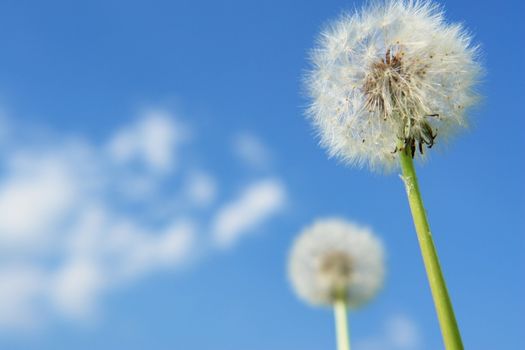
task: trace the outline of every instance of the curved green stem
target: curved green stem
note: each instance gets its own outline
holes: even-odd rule
[[[350,344],[348,328],[347,311],[346,301],[342,298],[338,298],[334,304],[334,310],[336,327],[337,343],[337,350],[350,350]]]
[[[430,229],[426,213],[423,204],[415,171],[411,152],[407,147],[400,151],[401,168],[412,215],[430,286],[436,310],[438,317],[445,346],[447,350],[462,350],[463,346],[460,333],[442,272]]]

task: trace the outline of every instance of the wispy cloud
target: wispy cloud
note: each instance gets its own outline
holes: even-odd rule
[[[212,231],[216,245],[222,248],[232,247],[243,235],[251,233],[259,225],[268,218],[281,211],[285,205],[286,197],[286,192],[284,187],[280,181],[275,179],[266,179],[251,185],[247,188],[235,199],[220,209],[215,217]]]
[[[47,230],[58,226],[64,216],[75,204],[75,199],[78,195],[79,187],[71,168],[75,164],[68,163],[58,154],[36,154],[16,153],[9,156],[5,165],[7,172],[0,184],[0,239],[3,247],[10,248],[14,246],[27,246],[31,244],[42,244],[41,240],[47,237]]]
[[[18,137],[5,137],[0,152],[0,252],[2,256],[0,267],[0,327],[5,329],[37,326],[57,316],[78,320],[88,319],[97,313],[101,298],[116,287],[128,286],[150,272],[165,269],[177,269],[192,261],[202,246],[208,246],[207,239],[214,243],[219,236],[223,245],[230,245],[279,212],[285,197],[284,185],[277,179],[264,180],[252,179],[233,203],[217,203],[218,182],[213,174],[183,163],[180,155],[193,147],[189,138],[190,127],[166,111],[153,109],[144,112],[133,122],[114,132],[106,141],[94,142],[77,137],[55,134],[51,138],[31,143],[17,142]],[[202,229],[211,225],[215,230],[209,234]],[[23,137],[31,136],[27,130],[22,130]],[[217,218],[212,223],[207,222],[206,217]]]
[[[161,110],[151,110],[147,112],[147,117],[140,120],[135,124],[119,131],[112,137],[108,144],[109,154],[114,161],[121,164],[127,165],[133,162],[142,163],[152,170],[157,171],[164,172],[173,170],[177,157],[176,151],[178,146],[188,139],[188,132],[183,124],[179,124],[172,120],[168,112]]]
[[[409,318],[405,315],[398,314],[391,317],[387,322],[386,328],[387,336],[395,347],[399,349],[414,349],[418,348],[421,344],[419,331],[415,323]]]
[[[272,159],[271,153],[267,146],[253,133],[244,131],[237,134],[233,140],[233,149],[238,158],[244,163],[253,168],[258,169],[264,169],[270,166]]]
[[[42,270],[37,266],[15,262],[1,268],[0,269],[0,328],[31,328],[41,321],[44,311],[42,307],[42,297],[46,294],[48,289],[46,276]]]
[[[217,186],[216,181],[211,175],[201,171],[195,173],[190,176],[186,185],[186,194],[188,199],[191,203],[201,207],[207,206],[213,203],[216,198],[217,192]]]
[[[415,350],[422,349],[422,344],[420,332],[416,324],[411,318],[404,314],[398,313],[399,314],[394,314],[387,318],[380,333],[370,337],[357,340],[355,348],[358,350]]]

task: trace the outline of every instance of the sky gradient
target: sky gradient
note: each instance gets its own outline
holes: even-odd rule
[[[403,187],[397,174],[372,174],[368,170],[346,167],[325,155],[303,113],[307,103],[301,81],[308,64],[306,56],[323,24],[361,2],[322,1],[86,1],[4,1],[0,6],[0,218],[0,349],[120,349],[248,350],[335,349],[331,311],[307,307],[295,297],[286,278],[286,255],[297,232],[320,216],[341,216],[370,226],[384,241],[388,259],[386,287],[374,302],[349,316],[355,350],[393,350],[442,349],[441,338]],[[524,117],[520,102],[524,84],[522,2],[445,1],[447,19],[464,23],[480,45],[486,74],[480,88],[484,101],[470,113],[471,127],[418,166],[421,188],[466,349],[524,349],[523,327],[525,323],[525,219]]]

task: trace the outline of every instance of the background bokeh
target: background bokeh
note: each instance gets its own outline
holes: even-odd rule
[[[318,216],[341,216],[370,225],[384,240],[388,251],[388,277],[386,287],[374,303],[349,315],[355,350],[442,349],[439,331],[401,180],[394,174],[384,176],[346,167],[328,158],[317,145],[303,112],[306,102],[300,80],[308,65],[306,55],[323,23],[361,4],[350,1],[91,1],[87,2],[18,0],[1,2],[0,7],[0,349],[248,349],[253,350],[330,349],[335,347],[331,311],[310,308],[297,300],[288,285],[285,267],[287,252],[296,233]],[[481,86],[484,102],[471,113],[471,129],[437,151],[419,169],[423,194],[467,349],[524,349],[525,240],[523,79],[523,2],[444,1],[449,20],[464,22],[481,45],[487,73]]]

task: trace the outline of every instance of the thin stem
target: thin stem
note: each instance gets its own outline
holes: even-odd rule
[[[411,153],[409,147],[404,147],[404,150],[400,151],[401,168],[412,215],[430,286],[436,310],[438,317],[445,346],[447,350],[462,350],[463,346],[460,333],[454,313],[452,304],[447,289],[445,280],[443,276],[438,257],[423,204]]]
[[[334,310],[336,327],[337,343],[337,350],[350,350],[350,344],[348,327],[347,314],[347,308],[345,300],[342,298],[338,298],[334,304]]]

